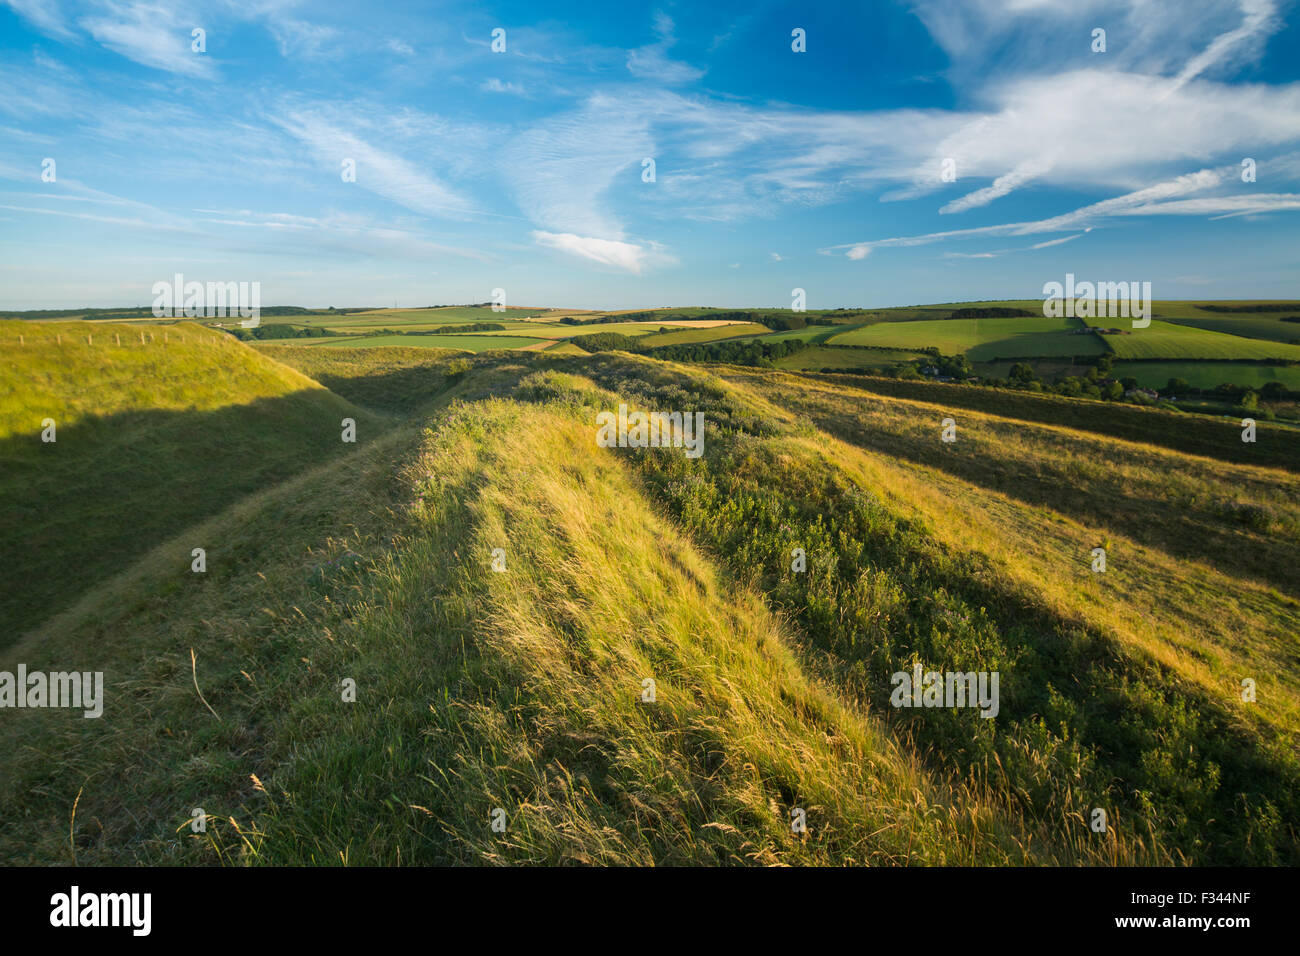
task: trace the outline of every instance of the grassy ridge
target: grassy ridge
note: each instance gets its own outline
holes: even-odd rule
[[[0,860],[51,863],[626,863],[1297,864],[1300,607],[1285,576],[1300,524],[1294,476],[1248,463],[1171,454],[1168,421],[1217,423],[1047,398],[921,383],[724,369],[717,374],[625,354],[437,356],[422,352],[233,344],[225,357],[294,378],[273,356],[332,386],[315,397],[403,417],[363,445],[316,459],[275,486],[259,485],[196,527],[149,529],[154,548],[0,655],[0,668],[105,670],[109,697],[102,721],[59,710],[19,711],[0,724]],[[707,414],[705,456],[596,447],[594,413],[620,403]],[[1002,711],[989,721],[972,709],[893,709],[889,676],[916,663],[933,670],[997,670]],[[939,447],[935,416],[955,399],[1002,402],[1006,414],[961,410],[959,445]],[[253,442],[247,405],[216,406],[230,435]],[[208,574],[190,574],[187,549],[194,538],[210,543]],[[1105,576],[1087,570],[1088,550],[1102,543],[1114,564]],[[1260,702],[1246,706],[1236,694],[1243,674],[1259,680]],[[210,814],[207,833],[189,831],[194,806]],[[1088,829],[1095,807],[1108,811],[1108,833]],[[807,811],[808,833],[791,832],[793,808]],[[794,547],[807,550],[807,572],[790,569]],[[356,681],[356,702],[341,699],[343,680]],[[874,388],[916,390],[883,399]],[[82,511],[88,529],[107,519]],[[500,807],[506,831],[488,825]]]
[[[1224,461],[1300,472],[1300,442],[1295,442],[1291,428],[1262,421],[1257,423],[1257,442],[1242,443],[1239,420],[1206,417],[1150,408],[999,389],[976,388],[957,384],[891,379],[875,377],[830,374],[808,376],[859,391],[990,413],[1002,417],[1106,435]]]
[[[736,371],[726,373],[727,380],[741,382],[813,422],[818,428],[856,445],[947,471],[1033,505],[1047,505],[1096,529],[1099,537],[1115,532],[1175,555],[1251,576],[1294,594],[1300,594],[1300,568],[1287,558],[1300,544],[1300,478],[1268,469],[1184,456],[1164,449],[970,411],[954,412],[945,404],[881,398],[820,383],[794,388],[789,380]],[[950,445],[940,441],[940,423],[951,414],[958,425],[958,440]]]
[[[467,862],[768,863],[1033,862],[1014,818],[996,804],[956,805],[872,723],[802,671],[777,621],[755,595],[726,587],[692,545],[651,510],[614,454],[593,455],[589,424],[571,409],[487,400],[439,415],[422,434],[404,425],[353,457],[256,496],[204,528],[230,556],[202,580],[176,574],[163,547],[132,572],[94,594],[19,651],[33,668],[68,660],[108,670],[111,711],[92,726],[63,711],[29,711],[1,726],[8,771],[0,785],[0,854],[10,861],[104,863],[426,863]],[[790,808],[807,808],[809,833],[791,832]],[[338,686],[345,675],[357,681],[357,702],[342,703]],[[210,814],[206,834],[188,830],[194,806]],[[489,570],[493,547],[505,548],[506,573]],[[656,703],[640,701],[645,677],[657,680]],[[497,806],[507,814],[504,834],[488,826]],[[531,453],[540,439],[553,455]]]
[[[114,325],[96,325],[87,344],[85,327],[72,323],[2,324],[0,336],[23,334],[24,345],[6,348],[6,361],[0,369],[0,494],[7,506],[0,511],[0,610],[7,624],[0,646],[70,603],[86,587],[122,570],[161,540],[227,507],[233,500],[356,446],[341,442],[341,420],[355,419],[360,442],[373,438],[382,423],[296,371],[272,361],[223,334],[185,325],[145,330]],[[191,549],[209,544],[195,539],[173,557],[177,567],[188,571]],[[56,421],[55,442],[41,441],[42,419]]]
[[[679,455],[646,452],[641,459],[648,480],[674,516],[725,560],[740,580],[753,583],[799,622],[812,645],[826,652],[834,671],[886,714],[890,674],[919,662],[939,670],[1000,670],[1004,709],[996,720],[982,720],[970,711],[895,712],[930,760],[1021,796],[1024,814],[1056,832],[1062,844],[1077,839],[1087,808],[1100,806],[1126,820],[1123,843],[1131,853],[1157,848],[1195,862],[1298,862],[1294,827],[1300,767],[1288,734],[1238,716],[1231,694],[1206,692],[1142,650],[1119,642],[1102,621],[1060,612],[1038,586],[1027,586],[978,552],[947,546],[925,525],[863,489],[840,462],[852,454],[826,454],[824,436],[803,437],[747,400],[685,369],[650,370],[620,358],[593,364],[592,375],[604,387],[630,391],[652,407],[704,407],[718,425],[707,458],[694,462]],[[797,576],[785,570],[793,546],[807,549],[811,573]]]

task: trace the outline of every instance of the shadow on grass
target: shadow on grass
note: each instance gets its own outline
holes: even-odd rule
[[[0,615],[6,626],[0,634],[0,648],[12,644],[24,633],[70,605],[88,589],[120,571],[161,542],[222,511],[241,498],[357,448],[382,430],[382,421],[326,390],[306,389],[291,394],[208,411],[133,411],[59,426],[56,443],[42,443],[39,431],[0,441],[0,589]],[[177,571],[189,573],[191,547],[213,548],[213,542],[195,541],[177,549]],[[342,442],[343,418],[356,420],[356,444]]]

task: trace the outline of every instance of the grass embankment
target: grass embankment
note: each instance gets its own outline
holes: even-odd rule
[[[614,452],[593,451],[591,423],[561,404],[538,407],[489,399],[441,413],[422,433],[403,425],[358,454],[250,498],[203,529],[239,561],[221,561],[204,577],[180,573],[163,547],[15,650],[30,666],[104,668],[109,699],[100,722],[62,711],[27,711],[0,726],[7,770],[0,788],[0,856],[14,862],[439,863],[443,862],[772,863],[1033,862],[1013,819],[995,804],[955,805],[873,723],[803,671],[783,626],[754,593],[725,584],[693,545],[654,510]],[[205,834],[189,830],[197,806],[209,813]],[[793,808],[807,811],[808,833],[791,830]],[[344,678],[356,681],[356,702],[341,700]],[[493,548],[504,549],[505,572],[491,571]],[[505,832],[490,827],[494,809],[504,810]],[[655,701],[642,702],[646,679],[655,681]]]
[[[88,587],[122,570],[164,538],[225,509],[236,499],[357,446],[341,442],[343,418],[356,420],[358,443],[372,439],[383,423],[295,371],[267,359],[228,336],[189,324],[147,327],[107,324],[2,322],[0,328],[6,359],[0,369],[0,554],[0,614],[6,623],[0,647],[71,602]],[[188,572],[191,549],[211,544],[196,538],[174,554],[175,566]],[[46,418],[55,422],[54,442],[41,441]]]
[[[921,381],[910,381],[880,377],[813,373],[796,381],[818,380],[844,386],[850,390],[947,406],[952,410],[969,409],[1012,420],[1037,423],[1105,435],[1223,461],[1300,472],[1300,445],[1293,429],[1267,421],[1257,421],[1257,442],[1242,442],[1240,420],[1177,412],[1162,409],[1005,389]]]
[[[978,785],[1014,795],[1028,826],[1042,825],[1081,859],[1098,859],[1085,819],[1091,808],[1106,808],[1123,850],[1134,855],[1152,850],[1198,863],[1297,862],[1296,681],[1294,673],[1296,602],[1243,579],[1218,587],[1238,600],[1227,607],[1194,607],[1185,617],[1200,622],[1216,613],[1238,625],[1271,620],[1270,636],[1230,653],[1230,635],[1202,649],[1184,639],[1172,648],[1144,638],[1143,570],[1131,569],[1130,606],[1113,616],[1097,608],[1106,601],[1070,601],[1059,570],[1087,568],[1088,552],[1067,541],[1065,553],[1024,563],[1005,544],[1005,530],[1036,510],[997,498],[1004,511],[960,528],[983,527],[976,538],[942,528],[962,512],[947,495],[925,494],[924,475],[899,473],[890,455],[866,454],[811,430],[772,406],[683,367],[662,367],[613,355],[589,364],[592,376],[604,386],[636,395],[650,408],[707,408],[714,424],[706,457],[694,462],[678,454],[644,453],[645,478],[673,516],[723,560],[740,581],[756,586],[798,623],[810,646],[826,653],[831,670],[912,738],[933,767],[951,769]],[[937,670],[995,670],[1001,673],[1002,711],[995,720],[980,719],[972,710],[897,711],[889,707],[890,674],[918,663]],[[1205,577],[1200,568],[1182,576],[1167,556],[1161,568],[1184,593]],[[1255,678],[1271,697],[1249,706],[1239,696],[1241,677]],[[793,547],[806,548],[810,572],[800,575],[788,570]],[[1059,573],[1041,574],[1050,559]]]
[[[1279,470],[1191,456],[1140,443],[962,409],[958,411],[942,403],[886,398],[821,382],[795,382],[788,378],[733,371],[723,376],[753,388],[827,432],[859,446],[951,473],[1034,506],[1045,506],[1095,529],[1098,539],[1118,534],[1168,553],[1300,594],[1300,567],[1287,557],[1300,545],[1300,477]],[[941,422],[950,416],[957,423],[958,440],[950,444],[940,441]],[[1160,415],[1180,423],[1176,412]]]
[[[992,486],[973,464],[946,469],[853,440],[865,393],[827,388],[800,406],[782,374],[727,371],[730,382],[689,367],[607,353],[559,361],[559,370],[526,375],[542,358],[480,359],[449,391],[426,393],[419,357],[358,359],[318,370],[360,399],[385,395],[366,375],[401,384],[387,409],[465,399],[427,419],[427,409],[350,455],[251,496],[196,530],[221,548],[203,576],[172,558],[190,532],[165,544],[0,657],[0,668],[105,670],[108,696],[101,721],[65,711],[23,711],[0,725],[0,858],[16,862],[483,863],[1297,863],[1297,603],[1258,583],[1114,534],[1106,577],[1085,570],[1096,533],[1056,498],[1033,506]],[[708,414],[704,456],[595,447],[595,413],[618,403]],[[974,708],[894,710],[889,675],[916,662],[928,669],[1000,672],[1000,714],[984,720]],[[1028,428],[1017,454],[1044,466],[1058,454],[1052,429]],[[908,443],[913,402],[870,420]],[[984,443],[1011,442],[1005,423],[990,420],[959,431]],[[1242,675],[1259,680],[1260,702],[1244,705],[1235,694]],[[206,834],[189,831],[194,807],[210,814]],[[793,808],[807,811],[808,834],[790,830]],[[790,570],[794,547],[807,550],[807,572]],[[1108,813],[1106,834],[1088,827],[1095,808]],[[1217,481],[1210,462],[1186,480]],[[356,681],[356,702],[341,699],[345,679]]]

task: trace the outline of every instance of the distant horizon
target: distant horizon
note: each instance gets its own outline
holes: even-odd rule
[[[655,311],[670,309],[709,309],[743,311],[765,310],[770,311],[792,311],[789,306],[755,305],[736,305],[672,304],[668,305],[595,307],[508,304],[507,309],[514,310],[580,311],[596,312]],[[421,310],[451,308],[491,308],[491,303],[479,301],[430,305],[306,305],[297,302],[262,305],[261,310],[292,308],[346,311]],[[800,311],[817,312],[844,310],[874,310],[934,307],[1007,302],[1042,302],[1043,297],[995,298],[871,305],[812,306]],[[1229,296],[1220,298],[1203,297],[1167,298],[1153,298],[1151,302],[1208,303],[1230,302],[1234,303],[1283,304],[1295,302],[1300,309],[1300,296],[1293,298],[1282,297],[1254,298]],[[80,305],[75,306],[22,309],[0,308],[0,317],[33,312],[63,312],[119,310],[150,311],[150,305]],[[158,319],[172,321],[193,318],[221,318],[221,316],[167,316]]]

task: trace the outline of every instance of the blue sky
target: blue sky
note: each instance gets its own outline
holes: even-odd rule
[[[805,288],[809,309],[1038,296],[1051,280],[1151,281],[1155,298],[1300,298],[1300,28],[1294,6],[1272,0],[1152,3],[1034,0],[889,3],[555,3],[407,4],[0,0],[0,308],[148,305],[153,283],[182,272],[189,281],[260,281],[263,305],[419,305],[484,301],[503,287],[509,304],[604,308],[701,305],[789,307],[793,288]],[[806,53],[791,50],[793,29],[806,31]],[[643,159],[655,159],[655,182],[643,182]],[[205,30],[205,52],[192,51],[193,29]],[[1244,158],[1255,160],[1255,182],[1241,179]],[[1096,28],[1105,29],[1106,52],[1093,52]],[[491,49],[495,29],[505,30],[505,52]],[[44,160],[54,159],[54,182],[42,181]],[[347,159],[355,161],[355,183],[340,175]]]

